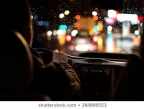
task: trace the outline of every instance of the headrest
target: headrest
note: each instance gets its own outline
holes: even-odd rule
[[[15,90],[20,90],[24,89],[29,86],[32,80],[33,76],[33,62],[31,53],[29,47],[27,43],[20,33],[16,31],[2,31],[1,29],[0,41],[1,39],[0,48],[0,90],[1,88]]]

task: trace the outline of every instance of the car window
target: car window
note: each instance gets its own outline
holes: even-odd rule
[[[30,3],[32,15],[33,22],[34,38],[33,47],[44,47],[53,50],[57,49],[71,55],[77,56],[81,53],[86,52],[101,52],[124,53],[131,53],[139,55],[139,46],[142,33],[143,21],[143,12],[142,14],[144,8],[141,8],[143,3],[139,0],[123,0],[123,9],[111,9],[109,4],[108,7],[110,9],[101,9],[98,7],[92,7],[84,2],[75,0],[46,0],[36,1],[32,0]],[[91,0],[91,4],[93,6],[97,6],[92,2],[95,0]],[[102,0],[103,2],[102,6],[104,7],[105,1]],[[106,2],[111,4],[108,1]],[[90,2],[90,0],[86,2]],[[117,1],[112,1],[115,2]]]

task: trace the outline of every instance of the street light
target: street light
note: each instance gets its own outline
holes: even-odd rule
[[[64,18],[65,15],[62,13],[58,16],[61,18]]]
[[[96,16],[97,14],[96,10],[95,12],[94,10],[92,13],[93,16]]]
[[[63,13],[66,15],[67,15],[71,12],[68,10],[67,10]]]

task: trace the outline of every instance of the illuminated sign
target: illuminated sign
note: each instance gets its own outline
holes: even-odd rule
[[[79,23],[79,27],[82,29],[88,30],[88,31],[92,29],[93,27],[94,29],[95,24],[95,20],[91,17],[83,17],[77,22]]]
[[[117,16],[117,20],[123,22],[121,21],[126,21],[137,22],[138,21],[138,17],[137,14],[118,14]]]

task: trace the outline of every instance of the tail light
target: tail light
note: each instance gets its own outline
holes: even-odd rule
[[[71,42],[72,38],[71,35],[66,35],[66,40],[67,42]]]
[[[96,37],[98,36],[93,36],[92,39],[93,42],[96,43],[97,43],[98,38]]]

